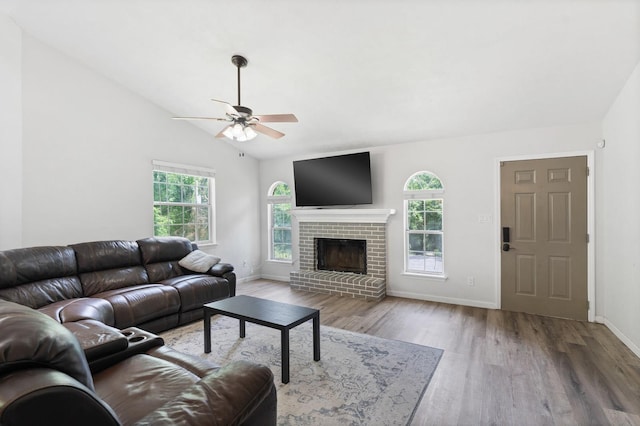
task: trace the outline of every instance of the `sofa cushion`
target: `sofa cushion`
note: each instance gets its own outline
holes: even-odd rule
[[[71,245],[76,255],[81,282],[85,296],[90,296],[110,290],[147,283],[149,282],[146,271],[142,265],[137,243],[132,241],[113,240],[115,241],[102,241],[83,243]]]
[[[93,295],[106,300],[113,306],[115,322],[114,326],[120,329],[142,324],[158,318],[178,313],[180,309],[180,297],[177,289],[171,286],[156,284],[146,284],[110,290]]]
[[[65,323],[83,320],[95,320],[110,326],[115,324],[113,308],[109,302],[100,298],[75,298],[52,303],[41,307],[38,310],[61,323]]]
[[[221,278],[203,274],[196,274],[192,275],[184,275],[168,279],[161,282],[163,284],[169,285],[177,289],[180,296],[181,304],[181,313],[195,309],[201,309],[204,303],[208,303],[217,300],[225,298],[230,296],[230,290],[227,280]]]
[[[146,268],[150,282],[160,282],[166,279],[185,274],[190,272],[181,267],[178,262],[193,250],[192,244],[187,238],[173,237],[153,237],[142,239],[137,241],[141,253],[142,263]]]
[[[37,308],[58,301],[82,296],[82,290],[78,276],[74,251],[67,247],[49,246],[51,247],[37,247],[7,250],[0,253],[0,299],[11,301],[33,308]]]
[[[205,253],[200,250],[194,250],[178,262],[179,265],[191,271],[194,271],[200,273],[205,273],[209,271],[214,265],[220,262],[220,258]]]

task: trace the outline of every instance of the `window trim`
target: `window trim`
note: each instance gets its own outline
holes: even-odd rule
[[[152,160],[152,191],[153,189],[153,172],[157,171],[185,175],[208,178],[209,184],[209,201],[206,205],[209,211],[208,219],[209,229],[209,240],[198,240],[196,234],[196,240],[192,241],[200,246],[208,246],[217,244],[216,209],[217,204],[215,197],[216,193],[215,182],[216,173],[214,169],[198,166],[187,165],[157,160]],[[156,202],[152,195],[152,205],[183,206],[204,206],[205,204],[180,203],[164,202]],[[155,235],[155,222],[152,220],[152,235]]]

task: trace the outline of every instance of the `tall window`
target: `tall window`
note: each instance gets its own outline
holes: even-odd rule
[[[211,243],[215,241],[213,206],[215,177],[215,172],[207,169],[154,161],[153,180],[153,186],[154,202],[153,206],[154,218],[154,236],[178,236],[187,238],[193,242],[200,243]]]
[[[444,275],[443,213],[444,196],[444,188],[439,178],[430,172],[422,171],[411,176],[407,181],[404,188],[405,208],[405,272],[433,275]]]
[[[269,232],[270,260],[283,261],[291,261],[292,257],[291,228],[291,191],[288,185],[283,182],[276,182],[271,187],[268,195],[269,217]]]

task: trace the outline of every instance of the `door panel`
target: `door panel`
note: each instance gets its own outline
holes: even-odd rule
[[[506,162],[501,166],[501,226],[510,228],[511,240],[501,256],[502,276],[501,300],[503,309],[550,316],[586,320],[588,311],[587,300],[587,157],[566,157],[549,159]]]

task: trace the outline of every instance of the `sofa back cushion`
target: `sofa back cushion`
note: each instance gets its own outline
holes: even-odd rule
[[[74,251],[70,247],[48,246],[7,250],[0,253],[0,299],[11,301],[36,309],[48,304],[67,299],[82,297],[82,287],[79,279]]]
[[[85,296],[89,296],[106,291],[136,285],[149,283],[146,271],[141,263],[140,253],[136,242],[130,241],[116,240],[112,241],[101,241],[76,244],[69,246],[75,251],[80,279]]]
[[[143,239],[137,241],[140,248],[142,258],[142,262],[146,269],[149,277],[150,282],[155,283],[178,276],[193,273],[179,266],[178,262],[193,250],[192,244],[189,239],[178,237],[151,237]]]
[[[90,389],[94,390],[92,378],[86,358],[79,342],[69,330],[49,317],[33,309],[12,302],[0,301],[0,356],[0,376],[16,370],[32,367],[39,368],[49,368],[63,372],[77,380]]]

